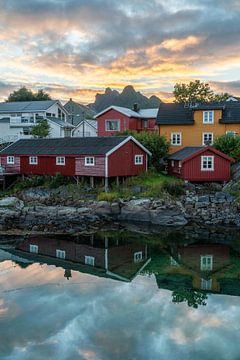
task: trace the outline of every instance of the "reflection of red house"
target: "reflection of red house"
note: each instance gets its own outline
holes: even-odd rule
[[[116,134],[117,132],[121,132],[127,130],[135,131],[139,132],[144,131],[151,131],[151,132],[156,130],[155,126],[158,109],[144,109],[138,110],[136,106],[134,110],[123,107],[111,106],[98,113],[95,117],[98,123],[98,136],[111,136]]]
[[[62,264],[63,268],[68,262],[68,268],[70,263],[78,264],[86,266],[85,271],[89,268],[103,270],[106,275],[120,280],[129,281],[141,268],[147,264],[148,255],[147,252],[147,248],[145,245],[131,244],[119,244],[118,241],[114,242],[106,237],[104,240],[94,239],[94,236],[82,238],[76,242],[74,241],[62,239],[35,237],[33,236],[18,245],[17,250],[27,253],[31,253],[32,256],[40,257],[54,258],[65,263]]]
[[[230,180],[230,167],[232,162],[234,162],[234,159],[219,151],[210,146],[201,146],[199,147],[186,147],[172,154],[168,158],[168,171],[169,175],[176,176],[185,180],[190,181],[226,181]]]

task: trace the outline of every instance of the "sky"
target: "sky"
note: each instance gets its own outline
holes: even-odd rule
[[[10,92],[23,85],[33,90],[44,89],[54,98],[66,101],[71,97],[76,101],[86,104],[94,101],[96,92],[102,93],[107,86],[121,91],[125,85],[133,85],[135,89],[149,96],[153,94],[157,95],[164,101],[171,101],[173,87],[176,82],[187,82],[196,79],[209,83],[215,92],[221,93],[226,91],[236,96],[240,96],[240,0],[120,0],[0,0],[0,101],[6,99]]]

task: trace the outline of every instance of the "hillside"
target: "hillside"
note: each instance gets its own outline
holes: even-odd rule
[[[104,94],[96,94],[95,102],[89,105],[89,107],[97,112],[99,112],[108,107],[112,105],[121,106],[129,108],[132,108],[134,103],[138,104],[140,108],[144,109],[145,108],[154,108],[158,107],[161,101],[158,97],[153,95],[149,98],[138,92],[130,85],[127,85],[120,94],[117,90],[113,90],[107,87]]]

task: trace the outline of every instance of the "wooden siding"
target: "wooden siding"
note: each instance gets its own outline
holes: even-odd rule
[[[129,141],[120,148],[113,153],[108,157],[108,177],[121,176],[132,176],[137,175],[145,171],[146,171],[146,167],[147,155],[140,147],[132,141]],[[143,165],[135,165],[135,155],[143,155]]]
[[[210,150],[206,150],[195,157],[185,161],[186,162],[182,162],[182,167],[179,168],[179,161],[174,160],[174,167],[172,167],[171,160],[168,161],[168,171],[169,175],[175,176],[183,179],[189,181],[196,182],[207,181],[205,182],[218,181],[229,181],[231,176],[230,172],[230,168],[231,162],[223,157],[215,153]],[[201,170],[201,156],[214,156],[214,170]]]
[[[65,176],[74,176],[75,174],[75,158],[70,156],[65,156],[65,165],[56,165],[56,156],[40,155],[42,156],[38,156],[38,164],[36,165],[30,165],[29,162],[29,156],[22,156],[21,157],[21,173],[24,174],[47,175],[53,176],[57,174],[61,174]],[[64,158],[64,155],[60,155],[58,156],[63,156]],[[35,155],[30,155],[30,156],[34,156]]]
[[[9,156],[3,155],[1,157],[1,164],[8,173],[20,173],[20,157],[18,156],[14,156],[14,164],[7,164],[7,157]]]
[[[85,166],[85,156],[80,156],[82,157],[76,157],[75,168],[75,174],[79,176],[89,176],[104,177],[105,175],[105,156],[96,156],[94,157],[95,161],[95,165],[93,166]],[[87,155],[90,156],[91,158],[91,155]]]
[[[182,133],[182,142],[181,146],[176,146],[170,145],[170,153],[177,151],[184,147],[189,146],[202,146],[202,134],[206,132],[212,132],[215,139],[220,136],[226,134],[226,131],[234,131],[238,134],[240,134],[240,124],[222,124],[218,122],[222,117],[222,110],[214,110],[214,124],[203,124],[203,111],[198,110],[194,112],[194,125],[159,125],[159,134],[165,136],[168,141],[171,142],[171,132],[178,132]]]

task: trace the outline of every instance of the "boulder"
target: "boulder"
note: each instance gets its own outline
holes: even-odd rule
[[[15,197],[7,197],[0,200],[0,207],[5,208],[12,208],[20,210],[24,208],[24,202]]]

